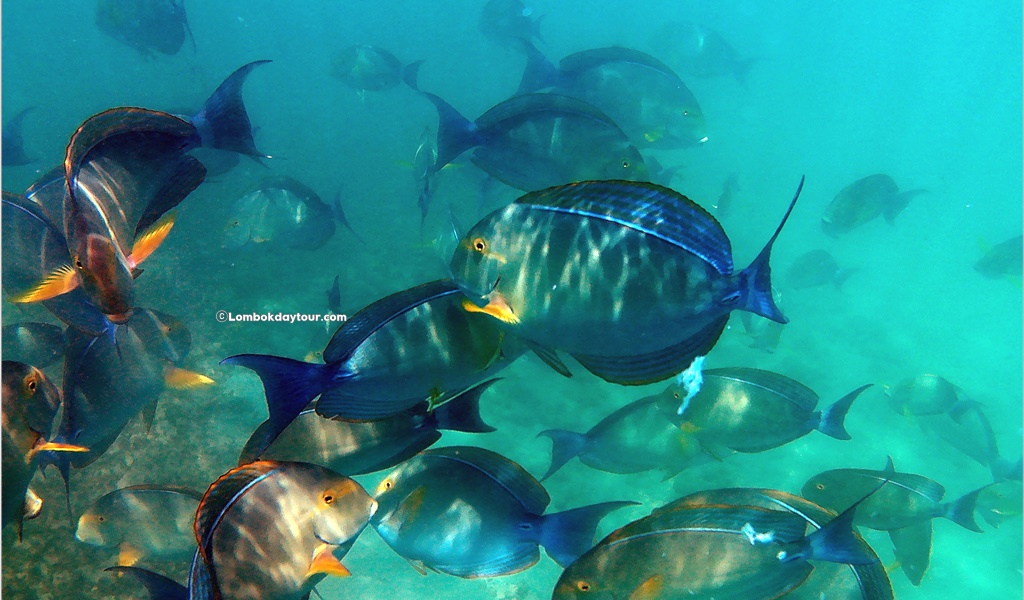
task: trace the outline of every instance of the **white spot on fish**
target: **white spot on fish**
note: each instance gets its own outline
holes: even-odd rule
[[[774,531],[772,531],[761,533],[757,532],[750,523],[746,523],[741,529],[740,532],[745,536],[752,545],[770,543],[774,541]]]
[[[687,395],[683,399],[677,412],[678,415],[683,415],[688,407],[690,401],[701,389],[703,382],[702,370],[706,356],[697,356],[687,369],[678,375],[676,379],[677,383],[687,391]]]

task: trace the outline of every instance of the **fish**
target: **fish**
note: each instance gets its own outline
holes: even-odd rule
[[[371,304],[350,317],[335,333],[322,354],[325,364],[309,363],[270,355],[244,354],[227,357],[220,364],[239,365],[254,371],[261,379],[265,389],[270,425],[265,439],[268,444],[317,396],[316,413],[324,417],[354,420],[375,420],[398,414],[427,400],[436,407],[497,373],[526,350],[511,336],[506,337],[490,318],[465,312],[461,307],[462,294],[451,280],[437,280],[390,295]]]
[[[663,411],[659,403],[659,395],[639,399],[614,411],[585,433],[556,429],[543,430],[537,435],[550,438],[552,442],[552,462],[541,481],[548,479],[574,456],[589,467],[611,473],[622,474],[661,470],[666,481],[688,467],[712,461],[713,457],[705,452],[697,439],[674,424]]]
[[[96,5],[95,22],[100,31],[115,40],[136,50],[144,57],[150,57],[157,53],[173,56],[179,52],[187,36],[191,41],[193,52],[197,51],[195,41],[189,26],[183,2],[179,0],[99,0]]]
[[[424,226],[433,194],[433,176],[438,156],[435,135],[426,127],[421,135],[413,158],[412,167],[418,193],[417,202],[421,215],[421,232]]]
[[[1013,473],[1020,470],[1019,464],[1015,467],[1011,461],[1001,456],[992,426],[980,403],[969,399],[960,401],[943,414],[918,416],[914,418],[924,431],[939,438],[982,466],[990,470],[995,481],[1013,477]]]
[[[660,42],[655,44],[671,64],[677,67],[680,72],[700,78],[732,77],[738,82],[745,85],[751,67],[757,62],[757,58],[745,58],[718,32],[704,25],[689,21],[675,21],[667,23],[658,30],[656,38]]]
[[[549,556],[564,568],[590,547],[598,522],[611,511],[636,504],[632,502],[605,502],[552,514],[544,514],[550,499],[545,489],[519,465],[491,451],[469,446],[453,446],[425,451],[396,468],[376,487],[375,495],[379,506],[370,523],[393,550],[423,572],[427,569],[466,578],[503,576],[523,571],[539,561],[539,546],[544,546]]]
[[[312,189],[291,177],[276,176],[265,179],[252,191],[244,195],[234,204],[225,229],[225,247],[234,248],[263,244],[303,250],[315,250],[323,246],[335,233],[335,213]]]
[[[21,540],[23,519],[31,511],[28,503],[29,485],[36,471],[41,453],[66,453],[85,452],[86,448],[57,441],[47,441],[44,436],[49,436],[52,421],[61,403],[60,392],[38,368],[19,362],[4,360],[2,364],[2,408],[3,420],[2,435],[2,475],[4,483],[2,487],[2,528],[13,522]]]
[[[830,236],[837,237],[881,216],[890,224],[894,224],[895,219],[906,207],[912,198],[924,192],[921,188],[901,192],[892,178],[884,174],[874,174],[858,180],[842,189],[826,207],[821,218],[821,225],[824,232]]]
[[[421,63],[416,62],[403,66],[403,63],[390,52],[382,48],[370,45],[361,44],[347,47],[338,54],[331,64],[331,75],[362,95],[367,91],[381,91],[395,87],[403,81],[403,76],[409,71],[416,71]]]
[[[844,425],[846,415],[854,400],[872,384],[863,385],[843,397],[824,410],[815,410],[819,397],[813,390],[784,375],[756,368],[736,367],[704,371],[704,384],[698,393],[676,413],[674,424],[695,436],[708,451],[716,456],[725,448],[725,455],[731,452],[756,453],[779,447],[816,430],[839,440],[852,439]],[[660,394],[659,402],[664,414],[671,416],[686,391],[674,382]]]
[[[435,173],[463,153],[472,150],[470,161],[489,175],[511,187],[526,191],[590,179],[646,180],[648,173],[642,155],[613,120],[593,105],[578,99],[558,94],[526,94],[516,96],[499,103],[472,122],[439,96],[419,90],[438,110],[437,157],[430,172]],[[407,80],[409,86],[419,91],[416,80]]]
[[[726,217],[731,213],[735,195],[739,189],[739,181],[737,172],[731,172],[724,181],[722,186],[722,190],[714,206],[716,214],[720,217]]]
[[[256,429],[243,449],[239,461],[239,465],[259,459],[282,460],[313,463],[354,476],[376,472],[393,467],[437,442],[441,437],[441,430],[481,433],[496,431],[484,422],[479,413],[479,398],[497,379],[492,379],[476,386],[432,410],[426,401],[390,417],[371,421],[350,421],[322,418],[312,406],[306,408],[268,445],[265,441],[267,432],[272,430],[272,424],[267,420]],[[254,450],[266,446],[257,456]]]
[[[488,0],[481,10],[478,20],[478,30],[487,37],[496,41],[505,43],[521,40],[541,39],[540,26],[544,15],[536,15],[534,9],[528,6],[519,0]]]
[[[326,294],[328,306],[332,313],[337,314],[343,314],[341,307],[340,275],[336,275],[333,281],[331,288],[327,290]]]
[[[138,567],[111,567],[107,571],[131,575],[145,585],[151,597],[163,600],[194,598],[222,598],[226,600],[260,600],[266,598],[285,600],[304,600],[326,575],[347,576],[351,573],[340,561],[353,545],[377,507],[376,503],[356,481],[320,466],[294,462],[259,461],[230,470],[215,481],[204,494],[195,517],[194,531],[199,548],[194,557],[186,585]]]
[[[26,492],[24,520],[30,520],[40,517],[44,503],[42,498],[30,488]]]
[[[40,368],[45,368],[63,358],[66,342],[63,328],[52,324],[39,322],[22,322],[4,325],[0,335],[3,345],[3,355],[8,359],[34,365]]]
[[[363,243],[366,241],[357,233],[348,220],[341,201],[342,195],[340,189],[335,192],[333,200],[330,206],[333,217],[358,240]]]
[[[21,110],[3,124],[2,131],[2,145],[3,151],[0,158],[4,167],[24,166],[37,161],[25,150],[23,131],[25,117],[36,108],[31,106]]]
[[[1023,236],[1018,235],[1002,242],[987,250],[984,255],[974,264],[974,270],[983,276],[990,279],[997,279],[1007,277],[1015,277],[1019,279],[1022,273],[1022,246],[1024,242]]]
[[[837,290],[841,290],[844,283],[857,269],[840,268],[835,259],[829,252],[823,249],[814,249],[800,255],[793,261],[786,274],[787,283],[794,289],[804,289],[832,284]]]
[[[746,310],[782,323],[788,322],[772,300],[769,262],[771,249],[799,196],[799,187],[778,228],[749,267],[734,274],[730,241],[714,217],[685,196],[667,188],[647,183],[619,181],[589,181],[546,189],[520,197],[515,202],[484,217],[464,235],[450,262],[450,273],[467,296],[465,310],[484,313],[548,357],[559,372],[555,349],[568,353],[592,373],[607,381],[629,386],[654,383],[675,375],[714,346],[733,310]]]
[[[890,408],[898,414],[906,416],[921,416],[946,414],[958,403],[966,398],[963,390],[942,377],[934,374],[923,374],[914,377],[905,379],[893,386],[886,386],[885,391]]]
[[[665,187],[670,187],[673,180],[679,175],[679,171],[683,169],[683,165],[677,165],[669,167],[665,167],[653,156],[645,157],[645,162],[648,167],[650,176],[649,178],[651,182]]]
[[[78,541],[94,547],[118,549],[118,566],[131,566],[142,560],[177,560],[190,559],[196,551],[196,541],[193,527],[196,512],[203,494],[189,489],[175,486],[136,485],[111,491],[96,499],[78,519],[75,536]]]
[[[1021,516],[1024,499],[1022,499],[1022,484],[1020,478],[1016,479],[1007,479],[993,484],[987,487],[978,495],[975,507],[975,514],[980,515],[991,527],[998,527],[1007,520]]]
[[[530,43],[522,41],[528,60],[517,93],[521,95],[547,89],[554,93],[573,97],[593,105],[619,126],[633,144],[640,148],[674,149],[699,146],[708,140],[706,121],[697,99],[675,72],[661,61],[642,51],[617,46],[592,49],[575,53],[563,58],[556,67]]]
[[[856,506],[806,535],[807,520],[795,512],[757,507],[712,504],[677,508],[654,513],[630,523],[614,531],[565,569],[555,585],[552,600],[579,598],[628,598],[632,600],[647,600],[677,598],[777,598],[801,587],[814,570],[810,560],[860,565],[872,565],[879,559],[854,532],[852,524]]]
[[[865,555],[875,556],[876,560],[868,564],[851,564],[816,562],[810,576],[805,582],[784,597],[794,599],[819,600],[826,598],[833,600],[891,600],[894,596],[890,580],[885,569],[868,543],[854,530],[857,545]],[[838,516],[834,511],[826,509],[798,496],[780,490],[749,488],[724,488],[696,492],[651,511],[653,516],[682,508],[695,508],[708,505],[747,506],[770,510],[789,512],[799,515],[816,531]]]

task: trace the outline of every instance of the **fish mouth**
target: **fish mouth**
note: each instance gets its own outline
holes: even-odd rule
[[[491,301],[492,295],[500,283],[501,278],[499,275],[487,291],[481,292],[472,287],[460,279],[455,279],[456,283],[468,299],[479,308],[485,308]]]

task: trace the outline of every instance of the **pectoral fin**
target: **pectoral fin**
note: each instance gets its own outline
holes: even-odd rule
[[[139,561],[142,556],[142,552],[138,549],[126,543],[121,545],[118,558],[118,566],[124,567],[128,567],[132,566]]]
[[[483,307],[478,306],[468,299],[464,299],[462,303],[463,308],[468,312],[486,314],[508,324],[518,324],[520,320],[514,313],[503,296],[495,294],[491,298],[487,305]]]
[[[333,555],[333,546],[326,544],[321,544],[314,553],[312,561],[306,575],[307,577],[317,574],[324,574],[342,577],[350,576],[351,572]]]
[[[153,253],[162,243],[166,238],[174,224],[175,220],[175,213],[167,213],[140,235],[136,239],[128,260],[130,267],[134,268],[141,263]]]
[[[43,279],[41,283],[23,293],[10,297],[10,301],[14,303],[23,303],[38,302],[51,299],[71,291],[79,286],[80,280],[70,263],[59,267]]]
[[[189,389],[202,386],[215,384],[214,380],[202,374],[187,370],[173,367],[166,367],[164,375],[165,384],[170,387],[176,389]]]

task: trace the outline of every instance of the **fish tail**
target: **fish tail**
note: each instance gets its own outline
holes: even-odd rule
[[[438,112],[437,154],[433,165],[429,167],[428,177],[439,171],[451,161],[463,152],[481,143],[481,136],[476,126],[451,105],[441,98],[431,93],[420,90],[418,83],[418,77],[419,63],[412,63],[403,70],[403,79],[409,87],[419,92],[433,104]]]
[[[990,467],[994,481],[1011,480],[1021,481],[1024,470],[1024,459],[1019,459],[1013,462],[1003,457],[997,457],[992,463]]]
[[[808,535],[805,539],[807,543],[808,551],[806,558],[853,565],[871,564],[877,562],[877,558],[857,535],[853,527],[853,520],[858,502],[821,528]]]
[[[562,567],[566,567],[592,548],[597,527],[600,521],[611,511],[628,506],[634,506],[640,503],[628,501],[612,501],[582,507],[548,515],[541,517],[540,545],[544,546],[548,554]]]
[[[265,441],[267,446],[286,428],[311,401],[323,391],[331,375],[330,366],[268,355],[244,354],[225,358],[220,364],[240,365],[253,371],[260,377],[264,386],[269,416],[270,430]],[[257,450],[256,455],[262,454],[266,447]]]
[[[236,152],[256,158],[271,158],[256,149],[250,120],[243,102],[241,91],[242,86],[249,73],[258,66],[271,62],[270,60],[260,60],[246,64],[227,77],[208,99],[202,108],[191,120],[200,135],[200,146]]]
[[[854,401],[862,392],[871,387],[874,384],[866,384],[849,393],[834,403],[821,413],[820,419],[817,429],[821,432],[836,439],[843,440],[848,440],[852,438],[845,428],[844,422],[849,409]]]
[[[485,422],[480,415],[479,406],[480,397],[491,385],[500,379],[495,378],[477,385],[459,395],[435,409],[433,413],[438,429],[471,433],[486,433],[496,431],[496,429]]]
[[[416,91],[420,91],[418,85],[418,78],[419,70],[426,60],[418,60],[404,66],[401,70],[401,75],[402,81],[412,89]]]
[[[739,288],[742,301],[739,309],[749,311],[774,321],[784,324],[789,322],[776,304],[772,293],[770,259],[771,250],[776,239],[790,216],[802,189],[805,178],[802,177],[792,200],[781,222],[767,243],[751,264],[738,274]]]
[[[982,530],[975,520],[975,511],[977,498],[980,493],[992,484],[989,484],[964,495],[955,501],[942,505],[943,512],[940,516],[948,519],[968,530],[980,533]]]
[[[527,56],[527,62],[516,95],[526,94],[557,85],[560,77],[559,69],[553,64],[528,40],[519,38],[517,43]]]
[[[70,494],[70,475],[71,461],[68,454],[71,450],[52,450],[44,449],[38,453],[38,459],[39,470],[43,471],[45,467],[51,465],[56,467],[64,483],[67,513],[72,530],[77,526],[74,519],[71,505]],[[54,438],[52,443],[58,445],[66,445],[67,443],[63,435],[59,434]]]
[[[189,596],[187,588],[171,579],[151,571],[139,567],[121,566],[115,566],[104,569],[104,571],[114,573],[119,577],[127,574],[132,576],[144,586],[151,600],[186,600]]]
[[[583,450],[587,441],[586,434],[564,430],[552,429],[539,432],[537,436],[546,436],[552,440],[552,461],[550,467],[540,481],[544,481],[552,475],[571,459],[579,455]]]

